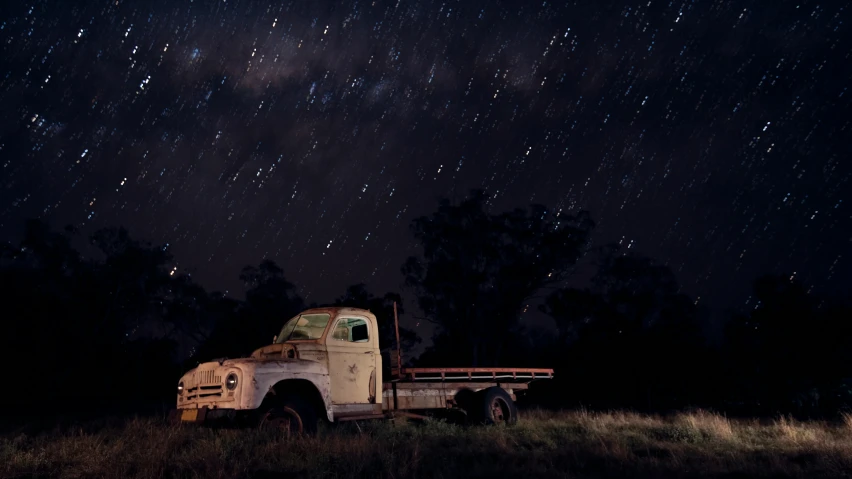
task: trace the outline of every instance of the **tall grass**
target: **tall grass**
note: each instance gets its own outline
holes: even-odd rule
[[[783,418],[767,422],[734,420],[702,411],[663,418],[626,412],[596,413],[581,411],[556,413],[529,410],[518,425],[511,427],[455,426],[440,421],[412,422],[374,422],[324,427],[316,437],[288,439],[254,430],[170,425],[160,419],[137,419],[95,427],[79,426],[37,434],[13,433],[0,437],[0,477],[144,477],[335,477],[413,478],[492,477],[849,477],[852,473],[852,416],[837,424],[822,422],[806,423]]]

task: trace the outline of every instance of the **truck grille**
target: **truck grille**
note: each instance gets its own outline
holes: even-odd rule
[[[222,384],[221,376],[215,375],[215,371],[211,370],[207,371],[201,371],[197,372],[196,383],[201,385],[210,384]]]
[[[193,400],[202,400],[208,398],[216,398],[222,396],[223,390],[222,380],[221,376],[215,374],[215,371],[212,370],[208,371],[198,371],[195,375],[195,384],[187,389],[187,394],[186,398],[188,401]]]

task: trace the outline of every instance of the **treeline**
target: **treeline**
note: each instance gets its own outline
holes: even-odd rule
[[[585,212],[574,216],[553,213],[541,206],[495,215],[486,213],[484,193],[476,192],[456,206],[444,200],[434,214],[413,221],[412,231],[423,247],[423,256],[409,258],[403,268],[407,284],[416,291],[420,309],[441,327],[432,348],[420,358],[420,364],[459,364],[521,366],[554,365],[557,379],[533,384],[531,398],[554,407],[625,408],[659,412],[700,406],[736,414],[763,415],[786,413],[812,417],[832,415],[852,408],[852,304],[848,298],[820,298],[790,276],[766,276],[754,280],[752,300],[747,311],[711,316],[711,310],[681,292],[677,279],[667,266],[614,245],[591,247],[588,239],[594,224]],[[526,329],[520,318],[538,296],[541,310],[555,320],[557,333]],[[584,288],[566,288],[566,278],[575,273],[573,266],[583,253],[596,263],[595,274]]]
[[[555,366],[557,379],[536,384],[528,399],[553,407],[626,408],[656,411],[701,407],[736,413],[828,416],[852,407],[852,307],[847,299],[819,298],[790,277],[761,277],[754,282],[754,300],[746,312],[729,314],[722,321],[683,293],[669,267],[611,245],[592,248],[589,238],[594,225],[588,214],[566,215],[537,205],[499,214],[488,213],[486,194],[476,191],[458,204],[442,200],[434,214],[414,220],[411,228],[423,251],[402,265],[406,286],[415,295],[424,319],[437,323],[437,335],[416,364],[456,366]],[[173,404],[175,378],[200,361],[245,355],[270,341],[286,319],[313,304],[306,304],[276,264],[269,260],[243,268],[240,278],[247,288],[244,301],[205,291],[188,276],[175,272],[168,248],[133,240],[121,227],[102,230],[88,238],[99,254],[86,258],[72,246],[73,229],[58,232],[37,221],[29,221],[19,245],[6,244],[0,252],[0,300],[3,306],[0,356],[9,375],[12,407],[139,411]],[[399,293],[374,294],[355,284],[327,303],[371,309],[379,317],[384,355],[393,344],[392,302],[402,303]],[[594,259],[597,270],[584,289],[565,287],[579,258],[586,254]],[[535,305],[554,320],[557,331],[529,329],[521,317]],[[403,328],[404,347],[409,350],[420,338]]]
[[[306,304],[275,263],[268,260],[243,268],[240,277],[246,287],[245,300],[236,300],[218,292],[208,293],[189,276],[175,272],[173,258],[165,246],[156,246],[132,239],[123,228],[101,229],[87,239],[98,253],[88,259],[71,245],[77,233],[71,228],[56,232],[40,221],[31,220],[25,223],[23,238],[18,245],[4,244],[0,250],[0,329],[0,357],[7,377],[6,414],[22,411],[109,413],[151,411],[173,406],[176,378],[199,362],[216,358],[245,356],[258,347],[269,343],[288,318],[315,304]],[[365,308],[387,317],[394,301],[402,302],[398,294],[389,293],[377,298],[360,284],[349,287],[334,303]],[[385,357],[392,344],[392,323],[380,322],[381,343]],[[404,346],[411,347],[420,339],[403,327],[401,334]]]

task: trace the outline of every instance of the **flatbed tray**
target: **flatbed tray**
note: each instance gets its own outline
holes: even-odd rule
[[[470,368],[401,368],[395,380],[400,381],[479,381],[486,380],[504,382],[527,382],[538,379],[551,379],[553,375],[553,369],[535,368],[485,368],[474,367]]]

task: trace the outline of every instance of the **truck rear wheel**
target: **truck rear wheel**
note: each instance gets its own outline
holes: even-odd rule
[[[296,396],[291,396],[275,401],[262,411],[259,421],[259,429],[264,430],[280,431],[289,437],[301,435],[311,435],[316,433],[318,421],[316,411],[307,402]]]
[[[517,409],[510,395],[503,389],[495,386],[485,389],[480,392],[481,396],[480,409],[482,419],[484,423],[489,425],[502,424],[512,425],[516,423],[518,419],[518,414]]]

